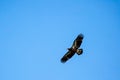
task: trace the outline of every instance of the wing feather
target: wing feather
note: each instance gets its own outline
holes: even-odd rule
[[[83,37],[83,35],[81,34],[79,34],[76,39],[75,39],[73,43],[72,48],[77,48],[78,49],[81,45]]]
[[[64,63],[74,55],[75,53],[71,51],[69,51],[61,58],[61,62]]]

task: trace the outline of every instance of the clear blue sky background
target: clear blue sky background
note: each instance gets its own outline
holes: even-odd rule
[[[120,0],[0,0],[0,80],[120,80]],[[73,41],[79,33],[83,33],[85,37],[81,46],[84,50],[83,55],[78,56],[77,54],[72,57],[67,63],[63,64],[60,61],[61,57],[67,52],[67,48],[71,46]]]

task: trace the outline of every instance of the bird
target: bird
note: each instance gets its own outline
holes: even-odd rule
[[[79,56],[80,55],[83,53],[83,49],[81,47],[79,50],[80,45],[81,46],[84,36],[82,33],[78,35],[74,41],[71,47],[69,49],[68,47],[68,52],[61,58],[61,62],[64,63],[70,59],[71,57],[72,59],[72,57],[76,52]]]

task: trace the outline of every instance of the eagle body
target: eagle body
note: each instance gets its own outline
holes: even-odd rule
[[[75,39],[71,48],[68,48],[68,52],[61,58],[61,62],[64,63],[68,60],[76,53],[79,55],[83,53],[83,49],[78,49],[81,45],[83,38],[83,34],[79,34],[76,39]]]

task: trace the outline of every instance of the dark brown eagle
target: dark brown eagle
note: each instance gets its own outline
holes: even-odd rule
[[[64,63],[69,59],[76,53],[79,55],[81,55],[83,53],[83,49],[78,49],[81,45],[82,41],[84,37],[83,34],[79,34],[76,39],[75,39],[71,48],[68,48],[68,52],[61,58],[61,62]]]

